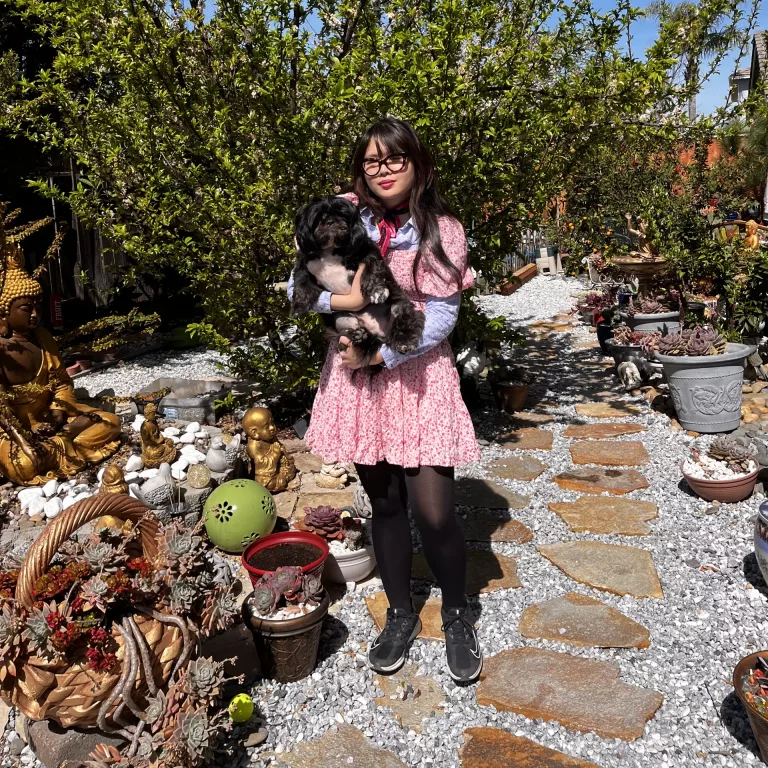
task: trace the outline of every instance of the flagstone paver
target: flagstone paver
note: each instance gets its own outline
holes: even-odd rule
[[[536,458],[529,455],[521,455],[500,459],[492,462],[486,465],[486,469],[492,476],[504,479],[526,481],[533,480],[546,470],[547,466]]]
[[[628,536],[641,536],[651,534],[651,528],[646,522],[658,518],[658,507],[651,502],[622,498],[585,496],[573,502],[549,502],[549,509],[562,518],[573,532],[585,532],[597,534],[612,534]]]
[[[318,740],[297,743],[291,751],[277,756],[279,765],[294,768],[347,768],[352,764],[356,768],[406,768],[405,764],[392,753],[377,746],[366,738],[362,732],[353,726],[344,723],[339,725],[336,732],[329,730]]]
[[[585,403],[575,405],[576,413],[581,416],[598,419],[623,418],[642,414],[642,409],[636,405],[617,400],[615,403]]]
[[[277,516],[287,520],[291,518],[296,508],[298,499],[298,494],[288,491],[274,494],[273,497],[275,501]]]
[[[495,591],[499,589],[507,589],[523,587],[517,575],[517,565],[514,559],[497,553],[485,550],[467,549],[467,578],[466,591],[468,595],[481,594]],[[413,556],[412,577],[434,582],[436,581],[423,552]]]
[[[547,424],[551,424],[555,422],[555,418],[554,414],[535,411],[518,411],[513,416],[513,420],[516,428],[536,428]]]
[[[446,697],[439,685],[433,678],[417,674],[417,666],[408,663],[396,674],[389,676],[378,676],[375,681],[384,694],[374,700],[378,707],[390,707],[397,722],[405,729],[420,733],[429,726],[429,722],[424,723],[425,718],[436,718],[444,716],[442,706]],[[408,692],[405,698],[401,697],[405,686],[410,686],[413,690]]]
[[[503,448],[507,450],[551,450],[553,442],[553,434],[552,430],[532,428],[525,428],[500,435],[496,442]]]
[[[650,644],[650,635],[647,629],[615,609],[593,598],[575,593],[568,593],[563,596],[530,606],[523,612],[518,631],[525,637],[533,639],[547,639],[579,646],[632,648],[647,648]]]
[[[614,662],[593,660],[541,649],[528,647],[504,651],[485,660],[483,675],[477,690],[477,703],[482,706],[495,706],[497,710],[511,711],[532,719],[555,720],[568,728],[583,732],[593,731],[603,738],[616,738],[629,741],[642,737],[645,724],[663,703],[663,696],[657,692],[621,682],[619,665]]]
[[[546,321],[540,321],[532,323],[528,326],[529,330],[535,333],[554,333],[571,332],[575,330],[577,326],[573,323]]]
[[[573,541],[537,546],[538,551],[571,578],[594,588],[620,595],[628,594],[637,597],[648,597],[663,598],[663,594],[651,553],[646,550],[630,546],[615,545],[589,541]]]
[[[595,349],[600,347],[599,341],[595,340],[589,340],[587,341],[579,342],[573,345],[575,349]]]
[[[637,471],[632,469],[606,469],[589,467],[591,468],[576,468],[560,474],[554,477],[552,481],[564,489],[585,493],[600,494],[606,492],[615,495],[622,495],[649,487],[645,477]]]
[[[571,458],[575,464],[590,464],[606,466],[646,466],[649,462],[649,456],[642,442],[638,441],[583,441],[574,443],[570,447]]]
[[[632,423],[622,423],[608,422],[610,423],[586,424],[573,424],[568,426],[562,435],[567,438],[583,440],[596,439],[605,439],[643,432],[648,428],[641,425]]]
[[[422,622],[422,629],[418,637],[424,639],[430,639],[444,641],[444,634],[441,629],[442,625],[441,608],[442,600],[431,598],[425,601],[421,596],[413,596],[414,609],[419,615]],[[379,592],[365,598],[366,605],[373,619],[378,631],[382,630],[386,620],[386,611],[389,606],[385,593]]]
[[[301,472],[320,472],[323,462],[321,457],[311,453],[302,453],[294,455],[294,459],[296,469]]]
[[[469,728],[464,731],[465,743],[460,752],[461,768],[600,768],[596,764],[582,760],[548,748],[527,739],[497,728]]]
[[[499,516],[481,512],[475,512],[463,517],[458,517],[466,541],[488,541],[519,544],[529,543],[532,539],[533,535],[529,528],[519,521],[514,519],[507,519]]]
[[[456,481],[455,488],[455,500],[457,504],[468,506],[483,507],[491,509],[525,509],[530,501],[529,497],[513,491],[493,481],[474,478],[461,478]]]

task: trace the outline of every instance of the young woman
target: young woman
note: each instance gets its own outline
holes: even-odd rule
[[[449,672],[456,681],[474,681],[482,669],[482,656],[465,597],[466,559],[464,539],[454,513],[454,466],[480,459],[471,419],[460,395],[459,380],[447,338],[457,321],[461,291],[472,286],[463,226],[449,214],[437,190],[435,168],[429,153],[409,124],[390,118],[373,123],[358,142],[352,162],[354,192],[345,195],[357,204],[369,235],[378,244],[397,281],[417,308],[426,312],[421,346],[412,354],[400,354],[384,346],[371,364],[385,366],[370,376],[353,376],[356,365],[352,354],[329,349],[305,440],[326,461],[354,462],[364,489],[372,501],[372,540],[389,606],[385,627],[369,647],[369,666],[381,673],[395,672],[404,662],[411,644],[421,630],[421,621],[413,609],[410,591],[412,540],[407,511],[409,505],[420,533],[426,557],[442,591],[442,614]],[[322,294],[314,308],[321,312],[362,309],[365,303],[360,292],[359,272],[348,295]]]

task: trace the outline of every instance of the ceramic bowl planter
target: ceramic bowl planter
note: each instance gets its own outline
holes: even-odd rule
[[[608,338],[605,342],[605,346],[607,353],[613,357],[616,365],[617,366],[623,362],[629,362],[646,361],[645,353],[640,345],[626,345],[618,344],[614,338]]]
[[[253,636],[263,676],[284,683],[296,682],[310,675],[316,666],[323,621],[327,614],[330,602],[327,592],[318,606],[309,613],[290,619],[272,619],[259,617],[248,610],[248,601],[243,604],[243,617]]]
[[[335,546],[331,544],[331,551],[325,564],[323,578],[331,582],[343,584],[362,581],[372,572],[376,565],[376,559],[372,543],[368,543],[356,550],[347,549],[343,552],[339,551]],[[369,522],[364,522],[364,541],[370,542]]]
[[[659,331],[663,334],[676,333],[680,332],[681,328],[680,315],[679,311],[667,312],[650,314],[636,313],[632,316],[627,316],[626,322],[633,331],[640,332],[648,332]]]
[[[755,523],[754,534],[754,549],[756,558],[762,575],[765,582],[768,583],[768,501],[761,503]]]
[[[491,384],[492,391],[497,407],[508,413],[513,413],[523,409],[528,397],[530,387],[529,383],[509,381],[493,381]]]
[[[272,571],[281,566],[300,566],[304,573],[321,577],[329,551],[327,540],[316,534],[298,531],[289,531],[269,535],[255,541],[246,548],[242,556],[242,563],[254,586],[265,573]]]
[[[746,499],[753,493],[759,472],[759,466],[752,472],[741,477],[725,480],[717,480],[696,478],[685,472],[681,464],[681,471],[691,489],[701,498],[708,501],[717,501],[725,503],[735,503]]]
[[[768,763],[768,719],[760,714],[743,689],[745,681],[757,667],[759,657],[768,657],[768,651],[760,651],[744,658],[736,665],[733,675],[733,686],[738,697],[747,712],[749,721],[755,738],[758,744],[763,762]]]
[[[744,366],[744,361],[756,348],[747,345],[729,342],[723,354],[700,356],[672,356],[656,353],[656,358],[662,363],[679,422],[684,429],[705,433],[717,433],[735,430],[739,427]]]

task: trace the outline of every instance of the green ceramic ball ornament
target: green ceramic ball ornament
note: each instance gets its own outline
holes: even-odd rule
[[[215,546],[229,553],[242,553],[247,546],[258,538],[270,534],[276,523],[276,505],[269,491],[256,481],[247,479],[238,479],[224,483],[213,491],[206,501],[203,512],[207,534]]]

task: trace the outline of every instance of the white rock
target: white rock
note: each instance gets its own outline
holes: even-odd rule
[[[204,439],[208,437],[209,437],[209,433],[204,430],[202,430],[195,433],[195,438],[200,439]]]
[[[177,436],[181,434],[181,430],[175,427],[166,427],[162,432],[163,437],[173,437]]]
[[[143,461],[140,455],[134,454],[128,458],[124,467],[124,470],[126,473],[137,472],[141,471],[144,467]]]
[[[89,498],[93,495],[93,493],[89,491],[83,491],[74,496],[74,502],[78,502],[84,499]]]
[[[58,494],[63,496],[69,493],[69,492],[74,486],[77,482],[71,480],[60,483],[58,490]]]
[[[43,494],[47,499],[57,494],[59,488],[59,484],[57,479],[52,479],[46,483],[42,488]]]
[[[105,471],[106,467],[103,467],[98,470],[97,476],[97,480],[100,482],[102,481],[103,475]]]
[[[42,496],[38,497],[33,497],[29,502],[27,508],[27,512],[29,516],[37,514],[42,514],[46,503],[44,498]]]
[[[45,503],[43,512],[44,511],[46,518],[51,519],[55,518],[63,509],[63,505],[62,500],[57,497],[54,497]]]
[[[170,438],[172,441],[174,445],[179,445],[181,442],[180,438],[176,436],[171,436]]]
[[[177,469],[182,471],[186,470],[189,465],[189,460],[183,455],[178,459],[171,465],[171,469]]]
[[[62,507],[65,510],[71,506],[75,503],[75,498],[71,496],[68,496],[63,500]]]
[[[159,471],[158,468],[149,468],[151,469],[146,469],[139,473],[142,478],[146,479],[150,479],[156,477]]]
[[[197,457],[199,463],[200,462],[205,461],[206,455],[198,450],[192,445],[185,445],[181,450],[181,454],[188,458],[193,457]]]
[[[186,472],[181,469],[176,468],[171,470],[171,474],[173,478],[179,481],[183,482],[186,478]]]
[[[131,425],[131,427],[134,431],[139,432],[142,425],[146,418],[142,415],[137,415]]]
[[[139,497],[136,492],[137,489],[139,489],[139,486],[135,484],[131,484],[133,485],[129,485],[129,495],[133,498],[138,499]]]
[[[89,484],[81,483],[76,485],[72,489],[72,494],[77,495],[89,491]]]
[[[185,444],[193,444],[195,440],[195,436],[194,433],[186,432],[180,438],[180,443]]]
[[[43,498],[43,488],[35,488],[24,488],[17,493],[17,497],[20,503],[22,510],[26,509],[33,498]]]
[[[140,482],[142,479],[139,472],[131,472],[125,473],[124,477],[125,481],[129,483],[136,482]]]
[[[201,463],[201,461],[198,457],[197,455],[187,455],[183,457],[189,462],[189,465],[192,465]]]
[[[187,433],[196,433],[200,431],[201,426],[199,422],[192,422],[186,426],[185,431]]]

